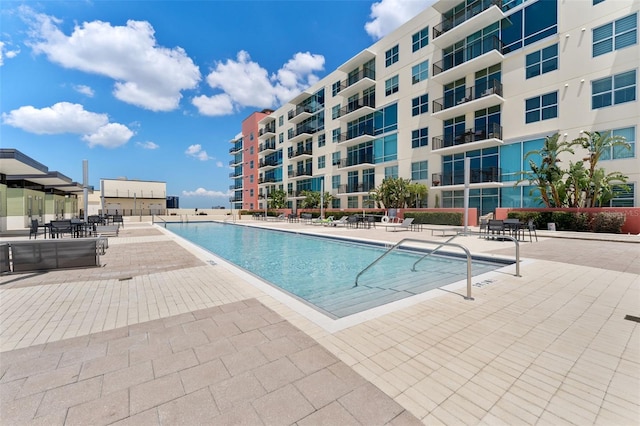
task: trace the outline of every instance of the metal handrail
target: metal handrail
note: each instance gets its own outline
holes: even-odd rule
[[[419,262],[435,253],[437,251],[441,248],[447,243],[448,243],[457,237],[460,234],[456,234],[447,240],[443,243],[439,245],[433,250],[425,255],[414,263],[411,270],[416,273],[416,266]]]
[[[358,286],[358,280],[361,275],[387,255],[400,246],[403,242],[415,242],[437,244],[446,245],[460,248],[464,251],[467,257],[467,295],[465,296],[465,300],[474,300],[471,294],[471,255],[469,250],[465,247],[459,244],[447,242],[442,243],[438,241],[414,239],[415,238],[404,238],[393,246],[382,255],[361,271],[356,277],[355,283],[354,287]]]

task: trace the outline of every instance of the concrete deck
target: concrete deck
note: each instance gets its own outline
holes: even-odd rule
[[[150,224],[128,223],[118,238],[111,238],[101,268],[0,276],[0,423],[5,424],[362,424],[569,424],[640,425],[640,323],[625,319],[625,315],[640,316],[640,237],[632,236],[578,235],[579,241],[570,234],[538,232],[539,242],[521,243],[522,277],[514,277],[509,269],[474,281],[472,302],[457,294],[436,290],[432,297],[402,303],[344,321],[333,322],[230,265]],[[361,230],[250,220],[249,224],[394,242],[406,237],[445,240],[425,232],[386,232],[382,229]],[[460,236],[456,241],[475,251],[498,256],[513,256],[513,243]]]

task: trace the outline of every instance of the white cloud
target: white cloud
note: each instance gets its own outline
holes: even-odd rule
[[[225,62],[218,62],[214,70],[205,78],[209,86],[223,92],[209,97],[204,95],[194,98],[192,102],[202,115],[224,115],[231,114],[239,108],[246,107],[266,108],[279,106],[319,80],[315,73],[323,70],[325,60],[323,56],[304,52],[298,52],[278,71],[271,75],[257,63],[252,61],[248,52],[239,51],[235,60],[229,59]]]
[[[159,144],[158,146],[156,143],[149,141],[145,141],[147,142],[136,142],[136,146],[138,146],[144,149],[150,150],[154,150],[159,148]]]
[[[372,5],[370,17],[372,20],[365,24],[365,30],[373,39],[380,39],[391,32],[429,6],[435,2],[435,0],[380,0]]]
[[[93,97],[94,95],[94,91],[91,87],[84,85],[75,85],[74,84],[73,89],[79,93],[80,93],[89,97]]]
[[[124,125],[117,123],[110,123],[101,127],[94,133],[83,136],[82,139],[86,141],[90,147],[101,146],[108,148],[115,148],[127,143],[130,138],[135,134]]]
[[[114,26],[107,22],[98,21],[86,22],[75,26],[71,35],[67,36],[58,27],[60,20],[44,14],[37,14],[27,7],[22,7],[23,14],[30,23],[32,39],[29,44],[35,52],[45,54],[49,60],[64,67],[104,76],[114,80],[114,96],[122,101],[153,111],[170,111],[176,109],[182,96],[181,91],[195,88],[201,79],[200,70],[181,47],[168,48],[157,45],[154,28],[148,22],[129,20],[125,26]]]
[[[4,58],[11,59],[18,55],[21,51],[18,49],[14,49],[12,50],[8,49],[7,43],[5,42],[0,41],[0,66],[4,66]]]
[[[24,106],[10,112],[2,114],[3,123],[23,130],[30,133],[39,134],[60,134],[69,133],[83,135],[82,139],[88,143],[90,147],[101,146],[112,148],[125,144],[134,134],[127,126],[117,123],[110,123],[107,115],[86,111],[82,105],[65,102],[59,102],[50,107],[39,109],[32,106]]]
[[[201,187],[193,191],[189,191],[183,190],[181,195],[188,197],[227,197],[231,195],[231,191],[225,192],[218,191],[212,190],[207,190]]]
[[[216,167],[221,168],[225,167],[224,166],[223,162],[221,161],[217,161],[216,163]]]
[[[201,161],[207,161],[214,158],[209,156],[205,150],[203,150],[201,145],[199,144],[193,144],[195,145],[190,145],[185,152],[187,155],[198,159]]]

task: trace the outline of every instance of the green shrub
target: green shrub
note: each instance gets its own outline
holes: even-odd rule
[[[406,212],[404,215],[405,218],[414,218],[414,224],[427,224],[446,225],[459,226],[463,224],[463,213],[445,212]]]
[[[621,233],[621,229],[625,221],[625,215],[621,213],[609,212],[604,212],[596,214],[593,220],[592,225],[594,232],[603,233]]]

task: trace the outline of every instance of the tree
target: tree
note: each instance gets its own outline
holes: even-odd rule
[[[408,188],[409,196],[407,202],[409,207],[412,207],[416,208],[420,207],[420,202],[425,199],[428,194],[428,189],[426,185],[416,182],[408,184]]]
[[[320,207],[321,201],[321,192],[305,190],[300,193],[304,198],[301,203],[301,207],[307,209],[315,209]],[[326,192],[324,194],[323,207],[326,208],[329,206],[333,197],[330,193]]]
[[[410,197],[410,193],[408,187],[410,183],[410,180],[398,177],[399,178],[391,178],[389,177],[384,179],[380,185],[370,192],[371,198],[375,200],[379,207],[381,205],[388,209],[391,208],[404,208]]]
[[[287,207],[287,194],[283,189],[278,189],[271,192],[269,196],[271,200],[270,204],[271,208],[276,209],[283,209]]]

